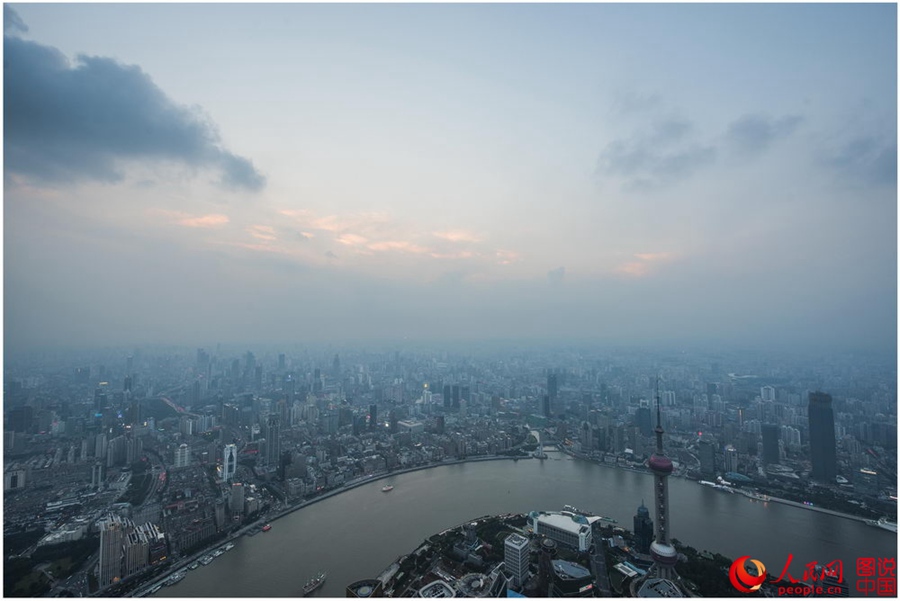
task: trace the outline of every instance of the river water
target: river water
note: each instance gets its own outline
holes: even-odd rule
[[[448,465],[389,477],[359,487],[307,507],[274,522],[272,531],[238,539],[234,548],[208,565],[189,572],[180,583],[161,589],[155,596],[254,597],[299,596],[303,583],[322,569],[328,571],[327,583],[313,595],[343,598],[347,583],[377,576],[399,556],[411,551],[432,534],[484,515],[527,512],[536,509],[560,511],[566,504],[613,518],[630,531],[637,507],[644,499],[652,512],[652,475],[604,467],[551,451],[547,460],[493,461]],[[762,561],[777,578],[792,553],[791,574],[799,580],[806,562],[826,563],[840,558],[853,596],[857,557],[897,557],[897,535],[853,520],[771,502],[766,503],[706,487],[691,481],[669,478],[671,535],[687,544],[735,558],[746,554]],[[393,483],[394,491],[383,493],[381,487]]]

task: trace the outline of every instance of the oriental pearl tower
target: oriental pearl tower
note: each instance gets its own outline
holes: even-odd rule
[[[664,454],[662,439],[664,431],[661,425],[660,413],[659,384],[657,378],[657,393],[656,397],[657,413],[657,424],[655,430],[657,445],[656,451],[649,460],[649,466],[654,475],[654,492],[656,519],[655,539],[649,549],[654,562],[649,575],[658,578],[673,580],[677,577],[674,569],[677,562],[677,552],[670,542],[669,525],[669,511],[667,478],[673,471],[673,462]]]

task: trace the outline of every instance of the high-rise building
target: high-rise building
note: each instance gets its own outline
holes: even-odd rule
[[[775,401],[776,397],[775,392],[775,388],[771,386],[763,386],[760,390],[760,397],[762,401]]]
[[[369,429],[372,430],[376,429],[377,421],[377,404],[371,404],[369,408]]]
[[[547,386],[548,394],[550,398],[551,404],[554,404],[558,397],[558,375],[555,373],[549,373],[547,379]]]
[[[124,558],[123,577],[129,577],[145,569],[149,565],[150,551],[150,541],[145,531],[141,529],[135,529],[126,533],[123,552]]]
[[[242,515],[244,507],[244,489],[242,483],[233,483],[231,489],[230,506],[230,510],[233,515]]]
[[[639,407],[635,415],[635,424],[639,429],[642,436],[648,437],[652,435],[651,415],[651,411],[649,407]]]
[[[280,420],[278,416],[274,414],[267,415],[265,436],[266,440],[266,463],[270,466],[277,466],[281,453],[280,428]]]
[[[513,533],[506,537],[504,544],[504,570],[510,577],[513,588],[520,588],[527,578],[530,564],[530,547],[528,539],[519,534]]]
[[[698,453],[700,462],[700,470],[701,474],[707,477],[715,477],[717,472],[716,451],[716,444],[710,439],[706,437],[702,437],[699,443],[699,449]]]
[[[636,514],[633,519],[633,529],[636,548],[642,553],[649,553],[651,545],[653,541],[653,522],[650,516],[649,510],[643,503],[638,508]]]
[[[123,551],[127,526],[126,519],[116,515],[109,515],[101,524],[100,537],[99,573],[99,586],[103,588],[118,581],[123,577]]]
[[[175,451],[174,464],[174,468],[182,468],[190,466],[191,454],[190,449],[186,443],[182,443]]]
[[[761,427],[763,450],[763,463],[767,465],[780,463],[780,453],[779,449],[780,427],[774,424],[763,424]]]
[[[545,417],[550,418],[552,414],[551,399],[550,395],[543,395],[542,402],[542,413]]]
[[[224,446],[223,457],[223,479],[226,483],[231,481],[235,475],[237,463],[237,448],[235,444],[228,444]]]
[[[810,392],[809,397],[808,415],[809,421],[810,453],[812,465],[811,478],[823,482],[833,483],[837,475],[836,449],[834,415],[832,407],[832,397],[828,394],[821,392]]]
[[[724,461],[726,473],[738,473],[738,452],[735,447],[731,445],[727,445],[724,450]]]
[[[93,489],[101,488],[105,481],[105,466],[101,463],[98,462],[93,465],[92,470],[92,481],[91,485]]]

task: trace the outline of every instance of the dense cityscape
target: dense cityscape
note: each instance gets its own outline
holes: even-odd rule
[[[6,594],[142,594],[177,581],[238,535],[255,535],[292,509],[390,473],[460,461],[540,457],[547,448],[611,467],[691,479],[726,492],[835,511],[886,525],[896,524],[896,371],[888,358],[848,356],[802,357],[762,352],[701,353],[689,350],[594,349],[589,346],[497,348],[481,343],[468,350],[458,345],[431,348],[410,346],[384,352],[351,350],[240,351],[225,348],[112,350],[84,354],[52,353],[6,360],[4,416],[4,525]],[[640,528],[635,519],[633,553],[616,562],[644,574],[653,563],[653,518],[645,507]],[[656,426],[665,428],[665,453],[657,448]],[[653,462],[655,454],[672,457],[668,469]],[[589,515],[586,522],[601,535],[599,518]],[[594,542],[583,542],[573,550],[586,552]],[[599,577],[587,562],[590,583]]]

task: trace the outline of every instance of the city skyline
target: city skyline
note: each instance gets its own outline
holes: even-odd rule
[[[4,5],[5,90],[5,344],[7,352],[57,346],[407,339],[581,338],[616,343],[701,343],[896,351],[896,7],[892,5],[717,6],[529,5],[11,5]]]

